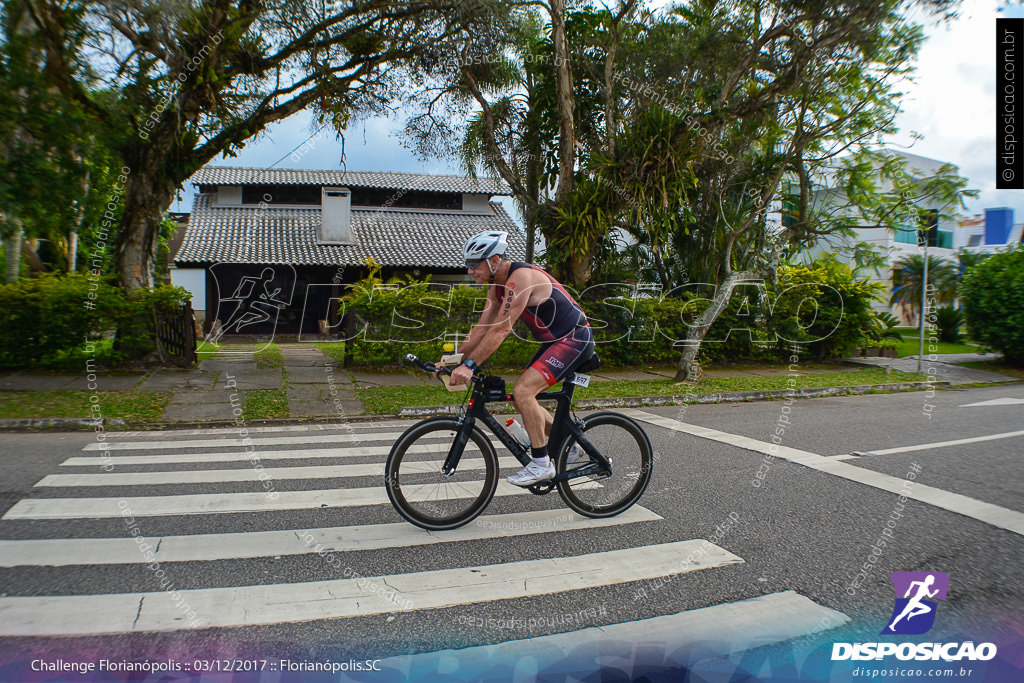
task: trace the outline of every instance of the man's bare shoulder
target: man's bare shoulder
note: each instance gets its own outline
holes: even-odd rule
[[[543,271],[532,268],[519,268],[509,274],[506,284],[507,287],[521,288],[526,286],[549,283],[549,280]]]
[[[551,287],[550,281],[543,271],[530,268],[519,268],[510,274],[506,283],[506,288],[520,295],[525,294],[531,298],[541,300],[550,296]]]

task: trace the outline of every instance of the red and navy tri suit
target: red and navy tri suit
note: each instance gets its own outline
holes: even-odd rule
[[[525,262],[512,262],[508,274],[522,268],[529,268],[538,271],[549,279],[552,289],[550,297],[536,306],[527,306],[519,317],[527,326],[536,340],[542,342],[542,346],[528,364],[543,375],[549,386],[553,386],[565,376],[573,364],[582,357],[591,355],[594,345],[591,328],[581,307],[555,278],[541,268]],[[491,289],[500,307],[505,295],[505,285],[493,285]]]

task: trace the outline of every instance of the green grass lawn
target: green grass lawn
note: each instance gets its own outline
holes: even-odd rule
[[[90,391],[29,391],[25,392],[0,392],[0,418],[46,418],[55,417],[78,418],[90,418],[96,415],[90,411]],[[132,391],[98,392],[101,415],[106,418],[121,418],[130,423],[151,422],[158,421],[171,398],[171,392]]]
[[[344,363],[344,358],[345,344],[336,342],[332,343],[319,342],[313,344],[316,348],[336,361],[341,368]]]
[[[242,417],[246,420],[257,420],[289,417],[287,390],[283,389],[250,390],[245,392]]]
[[[933,334],[926,329],[924,343],[924,351],[926,355],[931,353],[942,354],[967,353],[975,353],[979,351],[979,347],[968,344],[956,344],[929,340],[934,338]],[[920,338],[914,334],[904,334],[902,342],[897,345],[897,357],[915,356],[919,353],[920,343]]]
[[[256,353],[254,357],[258,369],[272,369],[284,367],[284,358],[278,346],[273,343],[269,343],[265,348]]]
[[[789,376],[767,377],[706,377],[697,384],[679,384],[670,379],[658,380],[592,382],[590,387],[576,391],[576,398],[613,398],[617,397],[701,394],[725,392],[797,389],[920,381],[927,381],[926,376],[915,373],[890,372],[876,368],[852,368],[848,370],[794,377],[791,385]],[[368,414],[396,414],[406,407],[461,404],[465,399],[465,392],[448,392],[439,383],[435,386],[370,387],[357,389],[357,398],[363,402]],[[500,410],[500,404],[493,404],[496,410]]]
[[[221,345],[215,342],[209,342],[204,340],[200,342],[197,348],[197,363],[200,363],[214,356],[220,348]]]

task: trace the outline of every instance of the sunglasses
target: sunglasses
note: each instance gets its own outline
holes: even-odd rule
[[[465,263],[467,269],[474,270],[478,267],[482,260],[467,260]]]

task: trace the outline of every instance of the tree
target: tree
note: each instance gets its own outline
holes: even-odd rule
[[[583,287],[590,279],[600,239],[608,232],[605,222],[580,213],[577,205],[595,190],[594,183],[587,183],[579,169],[589,151],[613,144],[618,124],[613,108],[603,107],[604,97],[614,97],[614,65],[618,35],[637,6],[636,0],[620,3],[615,11],[582,9],[570,13],[562,0],[539,2],[510,2],[504,11],[464,17],[463,31],[437,47],[438,59],[448,67],[413,96],[413,101],[423,112],[411,118],[406,128],[414,148],[423,155],[456,156],[472,174],[479,167],[506,180],[525,220],[530,252],[538,231],[545,237],[547,266],[559,279]],[[585,51],[604,50],[602,71],[575,69]],[[533,10],[534,5],[543,8],[544,16]]]
[[[680,8],[656,31],[685,36],[676,53],[685,68],[670,75],[675,98],[666,104],[658,94],[649,99],[682,114],[687,125],[696,131],[697,152],[689,167],[695,176],[694,189],[673,233],[676,254],[685,260],[691,281],[711,284],[714,289],[705,308],[692,323],[678,364],[677,381],[693,377],[698,349],[706,331],[726,306],[736,286],[772,278],[783,253],[830,234],[850,233],[850,224],[831,206],[821,203],[816,180],[834,174],[840,156],[884,132],[891,132],[898,96],[892,85],[907,69],[921,39],[920,30],[902,18],[905,3],[740,3],[695,3]],[[780,195],[791,205],[783,225],[769,225],[766,214]],[[875,192],[872,198],[887,207],[893,205]]]
[[[923,295],[924,257],[916,253],[902,257],[894,263],[894,269],[898,274],[898,284],[895,280],[889,304],[896,304],[910,311],[911,317],[915,320],[919,320]],[[955,266],[948,260],[928,254],[928,289],[934,292],[934,298],[940,304],[952,303],[956,296],[957,276]]]
[[[459,58],[446,79],[422,91],[428,110],[410,126],[416,141],[437,137],[468,140],[468,149],[508,182],[530,225],[534,222],[548,241],[548,266],[572,284],[586,284],[597,256],[607,254],[608,231],[621,227],[639,240],[635,254],[646,261],[659,282],[679,286],[680,280],[710,284],[717,291],[690,329],[676,378],[689,378],[702,338],[740,284],[771,278],[784,250],[851,227],[818,205],[814,182],[838,165],[838,157],[893,129],[899,94],[894,85],[909,69],[923,33],[902,14],[914,4],[947,11],[951,2],[759,2],[738,0],[726,3],[697,1],[679,5],[666,15],[641,13],[629,1],[601,11],[584,6],[560,20],[560,3],[546,3],[547,23],[523,21],[511,26],[546,26],[550,39],[537,39],[535,33],[507,30],[504,38],[486,40],[467,32],[452,46]],[[539,185],[526,186],[512,161],[532,144],[541,152]],[[785,226],[770,226],[765,217],[777,197],[791,193],[792,211]],[[576,106],[571,113],[573,140],[567,134],[567,92],[575,104],[589,97],[594,107]],[[536,52],[549,55],[531,81],[531,65],[521,57]],[[562,27],[571,47],[564,62],[557,48]],[[465,119],[471,120],[467,137],[456,134]],[[576,155],[570,182],[565,158]],[[480,125],[476,125],[470,103],[478,108]]]
[[[47,87],[38,77],[43,55],[32,37],[30,14],[23,2],[8,2],[3,6],[0,19],[6,39],[0,46],[0,208],[0,232],[6,237],[10,282],[17,278],[19,257],[23,255],[32,271],[47,270],[50,266],[63,270],[74,270],[78,232],[94,218],[100,206],[110,158],[79,108],[65,100],[54,87]]]
[[[330,123],[340,132],[354,115],[383,111],[401,84],[407,61],[417,59],[424,47],[448,34],[447,16],[455,13],[460,3],[424,0],[350,0],[325,4],[303,0],[272,5],[245,2],[234,5],[216,0],[156,6],[142,0],[7,0],[23,2],[31,17],[31,38],[39,44],[44,66],[40,77],[96,125],[126,171],[123,186],[116,186],[120,207],[117,259],[122,285],[131,290],[152,285],[161,221],[178,187],[200,167],[221,154],[230,154],[271,124],[307,107],[315,110],[319,123]],[[104,84],[102,94],[89,87],[92,81]]]

